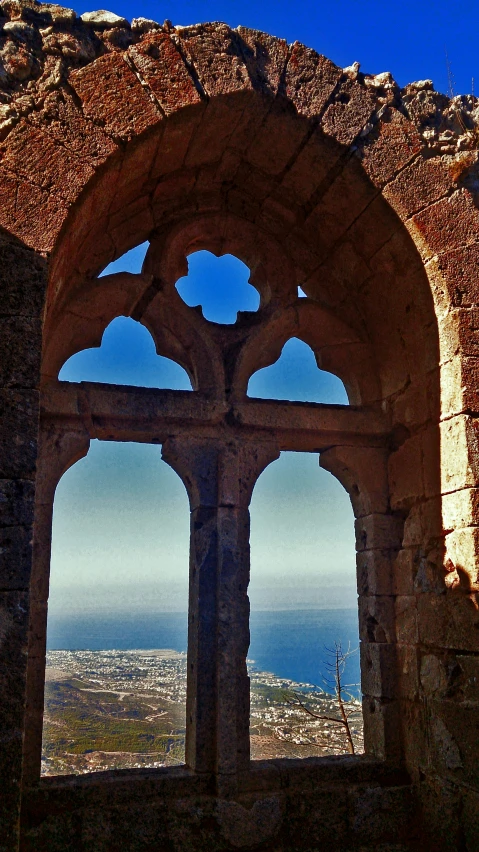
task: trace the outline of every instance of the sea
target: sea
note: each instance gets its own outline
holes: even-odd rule
[[[339,642],[345,652],[349,647],[353,652],[348,658],[343,677],[343,685],[351,685],[351,692],[358,695],[360,680],[358,622],[357,609],[252,611],[250,618],[251,641],[248,656],[249,663],[256,668],[299,683],[312,684],[331,692],[330,666],[334,658],[335,643]],[[47,640],[47,650],[142,650],[166,648],[182,652],[187,650],[187,613],[167,612],[97,612],[91,613],[50,613]]]

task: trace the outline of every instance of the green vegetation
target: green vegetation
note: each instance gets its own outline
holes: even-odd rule
[[[44,758],[53,760],[70,755],[87,755],[93,752],[126,753],[138,755],[155,754],[156,759],[176,763],[184,760],[184,720],[181,706],[165,707],[165,703],[156,695],[123,695],[96,688],[94,684],[74,678],[70,680],[52,681],[46,684],[43,747]]]
[[[281,704],[285,702],[285,690],[281,688],[276,687],[266,684],[252,684],[251,690],[252,694],[258,697],[258,699],[275,704]]]

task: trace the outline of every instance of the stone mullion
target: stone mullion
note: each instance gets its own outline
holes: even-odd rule
[[[199,773],[215,773],[216,763],[217,656],[216,652],[217,626],[218,527],[217,520],[218,488],[218,460],[219,448],[216,441],[194,441],[173,437],[164,442],[162,449],[162,457],[178,474],[186,487],[190,503],[190,561],[188,635],[186,757],[187,766]]]
[[[222,780],[222,788],[229,787],[236,774],[249,760],[249,681],[246,669],[246,659],[249,643],[249,604],[247,596],[249,573],[249,510],[230,507],[200,505],[191,512],[190,574],[187,706],[188,727],[186,753],[187,763],[198,772],[212,772]]]
[[[254,483],[265,465],[278,456],[277,448],[269,444],[262,447],[242,445],[234,441],[172,438],[163,444],[163,457],[182,478],[189,495],[191,512],[190,577],[188,655],[186,762],[196,772],[214,774],[218,792],[225,796],[235,791],[237,773],[246,768],[249,761],[249,681],[246,668],[246,658],[249,645],[249,603],[247,592],[249,577],[249,501]]]
[[[250,756],[249,726],[250,720],[250,685],[246,664],[250,638],[249,629],[249,599],[247,594],[250,572],[250,555],[249,538],[250,528],[249,503],[254,485],[263,469],[280,454],[275,443],[255,444],[236,441],[223,442],[219,458],[217,527],[218,531],[218,559],[217,592],[218,619],[217,628],[217,730],[216,759],[217,791],[220,796],[234,795],[237,783],[237,774],[248,767]]]
[[[216,584],[218,535],[216,519],[216,508],[199,506],[191,511],[190,542],[190,579],[188,627],[187,713],[186,750],[186,763],[197,772],[213,773],[215,769],[216,715],[216,648],[217,592]]]
[[[247,674],[246,659],[249,646],[249,602],[247,594],[249,575],[249,510],[228,506],[218,508],[218,564],[217,587],[218,612],[217,635],[217,745],[216,772],[222,783],[222,792],[227,793],[231,785],[227,778],[233,779],[237,772],[247,767],[249,760],[249,678]],[[231,748],[232,743],[236,743],[236,749]]]

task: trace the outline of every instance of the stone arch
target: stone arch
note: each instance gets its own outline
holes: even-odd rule
[[[204,322],[190,313],[172,321],[162,300],[192,246],[234,253],[248,265],[263,297],[258,316],[273,323],[275,311],[293,311],[299,285],[316,307],[354,334],[367,353],[368,391],[357,395],[369,410],[357,413],[387,420],[387,481],[370,485],[379,502],[358,516],[359,568],[372,640],[367,663],[371,738],[378,757],[403,761],[417,779],[426,753],[440,773],[449,768],[442,752],[455,753],[443,705],[427,716],[432,678],[419,682],[421,655],[431,645],[437,671],[445,671],[457,649],[476,652],[475,637],[478,546],[475,494],[477,483],[475,396],[478,232],[476,138],[471,106],[438,102],[428,85],[399,89],[388,75],[374,77],[339,68],[310,49],[243,28],[233,30],[222,24],[129,30],[127,25],[98,28],[29,1],[22,10],[36,38],[25,78],[9,77],[10,112],[2,128],[0,179],[1,248],[23,269],[20,283],[9,278],[7,320],[16,345],[6,342],[5,400],[16,412],[4,439],[7,448],[13,430],[24,453],[5,464],[6,477],[30,483],[34,476],[39,355],[37,335],[25,364],[25,337],[43,321],[45,387],[53,381],[61,359],[86,340],[97,341],[108,318],[121,312],[146,322],[161,352],[184,364],[198,390],[215,399],[222,413],[254,321],[239,323],[226,358],[222,335],[207,343]],[[141,276],[96,277],[118,255],[148,238],[153,246]],[[323,459],[350,488],[359,487],[353,463],[322,447]],[[441,148],[440,128],[456,126],[459,109],[461,129],[447,151]],[[16,830],[18,782],[7,797],[10,833]],[[388,654],[380,637],[395,637],[395,677],[389,681]],[[432,133],[419,104],[426,102],[435,111],[438,132]],[[27,597],[30,577],[28,566],[11,588]],[[22,700],[7,719],[13,731],[22,731]],[[33,497],[25,488],[26,515],[15,509],[25,528]],[[19,690],[24,696],[25,664],[17,661]],[[459,769],[466,784],[471,774],[467,754]],[[62,33],[68,28],[74,49],[65,52]],[[22,290],[25,280],[35,293],[32,301]],[[15,746],[11,765],[20,765],[19,749]],[[382,677],[389,694],[376,694]],[[44,283],[45,258],[49,269],[48,292]],[[87,424],[89,414],[78,403],[78,410]],[[33,101],[23,100],[25,82]]]

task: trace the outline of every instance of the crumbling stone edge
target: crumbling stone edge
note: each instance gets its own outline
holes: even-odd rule
[[[111,12],[100,10],[77,16],[74,11],[55,4],[41,3],[36,0],[0,0],[0,143],[4,140],[19,121],[42,109],[50,92],[67,88],[70,71],[86,66],[102,55],[114,52],[123,54],[126,61],[131,64],[130,49],[156,30],[168,33],[176,45],[194,82],[199,85],[193,61],[182,48],[182,39],[217,29],[227,32],[234,49],[245,60],[244,44],[241,37],[241,28],[234,30],[222,23],[200,24],[189,27],[175,27],[168,19],[162,24],[140,17],[129,21]],[[342,83],[349,78],[364,87],[375,102],[376,108],[373,118],[363,129],[362,136],[371,132],[387,107],[395,107],[414,124],[423,140],[425,156],[450,155],[476,150],[479,142],[479,99],[469,94],[449,97],[436,91],[431,80],[415,81],[401,89],[390,73],[369,74],[361,72],[359,62],[343,69]],[[290,49],[286,58],[286,64],[292,54]],[[207,94],[201,90],[200,95],[207,98]]]

